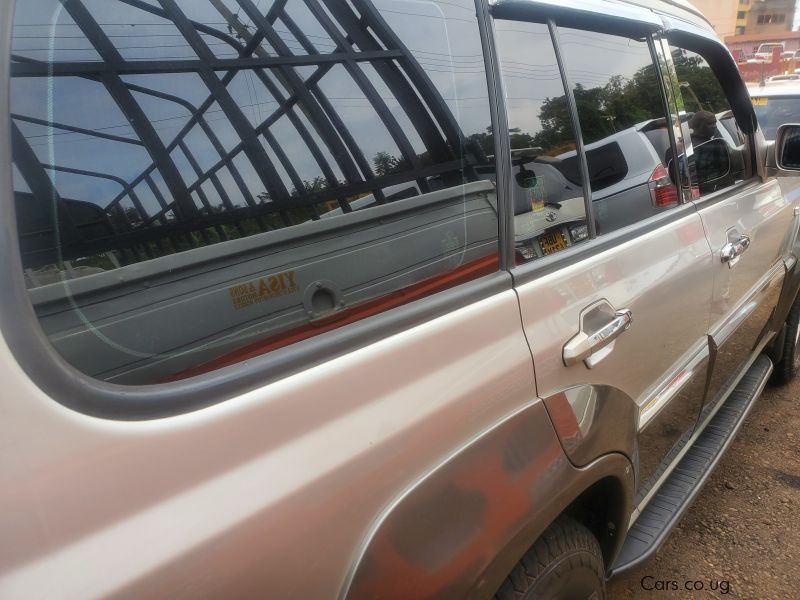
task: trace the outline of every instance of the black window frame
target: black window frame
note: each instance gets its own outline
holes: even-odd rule
[[[501,255],[501,265],[498,271],[320,335],[236,364],[177,382],[142,385],[122,385],[105,382],[80,372],[59,355],[40,326],[25,284],[13,202],[0,202],[0,252],[4,258],[0,263],[0,333],[16,363],[35,385],[51,399],[76,412],[104,419],[126,421],[145,421],[175,416],[191,412],[232,399],[462,308],[512,289],[512,279],[506,267],[509,257],[505,252],[507,231],[500,227],[498,245]],[[13,197],[10,102],[11,58],[15,1],[0,2],[0,85],[5,91],[0,98],[0,189],[6,199]],[[483,0],[475,0],[476,16],[487,86],[493,133],[498,130],[498,110],[492,65],[491,37],[488,33],[488,10]],[[501,224],[509,220],[502,193],[498,193],[498,216]]]

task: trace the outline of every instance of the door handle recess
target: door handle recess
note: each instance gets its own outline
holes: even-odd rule
[[[736,240],[730,242],[724,246],[720,252],[721,262],[727,264],[731,267],[735,266],[742,254],[750,247],[751,243],[750,237],[746,235],[743,235]]]
[[[568,367],[589,359],[591,356],[609,345],[630,328],[633,318],[632,311],[627,308],[614,312],[614,318],[608,323],[593,333],[580,332],[563,347],[563,363]]]

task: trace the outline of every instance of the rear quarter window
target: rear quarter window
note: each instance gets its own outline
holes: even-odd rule
[[[312,337],[498,270],[498,227],[488,90],[473,0],[440,2],[376,0],[240,3],[230,1],[178,0],[173,3],[28,0],[17,3],[13,40],[11,94],[15,208],[25,282],[39,322],[58,353],[85,374],[118,384],[152,384],[198,375]]]

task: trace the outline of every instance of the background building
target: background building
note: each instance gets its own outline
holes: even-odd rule
[[[737,20],[738,12],[742,10],[740,0],[690,0],[706,17],[710,21],[718,35],[722,38],[736,33]],[[751,0],[746,0],[748,8]]]
[[[740,51],[744,53],[746,57],[750,57],[758,49],[761,44],[768,43],[784,43],[784,50],[793,52],[800,49],[800,32],[789,32],[784,31],[770,34],[760,33],[724,37],[724,41],[726,45],[736,57]]]
[[[796,0],[752,0],[750,9],[746,13],[744,34],[748,35],[767,34],[792,31],[796,6]]]
[[[737,9],[735,34],[740,35],[746,33],[746,28],[747,16],[752,6],[751,0],[738,0],[738,5]]]
[[[723,38],[733,35],[739,35],[772,34],[777,32],[792,31],[793,27],[796,7],[796,0],[690,0],[708,18],[718,35]]]

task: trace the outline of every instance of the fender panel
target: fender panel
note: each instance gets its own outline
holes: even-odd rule
[[[632,460],[635,453],[636,437],[639,415],[638,406],[627,394],[613,387],[601,385],[581,385],[550,396],[544,401],[565,452],[574,465],[585,466],[600,456],[612,452],[618,452]]]
[[[383,599],[487,597],[493,594],[515,563],[555,517],[586,489],[601,478],[612,475],[620,480],[625,491],[624,518],[630,514],[634,475],[629,462],[620,455],[605,457],[593,468],[575,469],[565,456],[542,402],[536,401],[493,427],[450,457],[404,493],[378,520],[370,533],[340,596],[355,599],[379,597]]]

